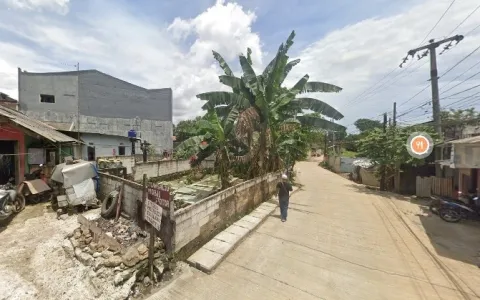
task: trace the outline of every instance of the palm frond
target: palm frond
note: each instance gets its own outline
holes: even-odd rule
[[[334,108],[328,104],[320,100],[312,98],[296,98],[293,102],[298,102],[301,108],[311,110],[317,113],[319,113],[333,119],[338,120],[342,119],[345,116],[338,111]]]
[[[218,52],[214,51],[212,51],[214,58],[216,59],[220,66],[224,71],[226,75],[233,76],[233,72],[232,71],[224,59]]]
[[[321,82],[307,82],[304,86],[300,93],[306,93],[321,92],[326,93],[339,92],[343,89],[342,88],[335,85]]]
[[[209,92],[196,95],[199,99],[208,101],[202,107],[203,110],[209,110],[213,109],[217,106],[225,105],[230,106],[235,105],[239,107],[246,107],[250,106],[249,101],[241,95],[234,93],[230,92],[218,91],[213,92]]]

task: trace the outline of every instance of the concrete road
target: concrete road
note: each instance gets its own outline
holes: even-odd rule
[[[211,276],[190,268],[178,279],[148,299],[154,300],[159,299],[242,299],[369,299],[409,300],[424,299],[477,299],[472,293],[464,292],[459,285],[428,251],[401,220],[392,207],[382,199],[363,192],[359,186],[341,177],[317,166],[316,162],[298,163],[298,177],[304,187],[292,197],[287,223],[280,222],[277,209],[276,215],[270,217],[235,250],[231,253]]]

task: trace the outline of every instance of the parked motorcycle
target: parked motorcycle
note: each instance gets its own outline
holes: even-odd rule
[[[438,216],[438,211],[443,205],[449,203],[447,202],[452,202],[457,203],[461,205],[465,205],[465,202],[464,202],[460,200],[448,197],[438,196],[432,196],[433,199],[432,200],[429,205],[429,209],[433,214],[437,214]]]
[[[42,179],[42,175],[43,175],[44,168],[43,164],[40,164],[38,169],[30,173],[26,173],[25,176],[25,180],[29,180]]]
[[[18,193],[13,184],[13,179],[11,179],[7,184],[0,186],[0,221],[7,220],[12,214],[21,212],[25,207],[25,199],[22,195]]]
[[[467,203],[460,200],[452,201],[441,201],[441,205],[437,208],[438,214],[442,220],[452,223],[460,222],[463,219],[475,219],[480,220],[480,205],[479,198],[473,194],[469,193],[466,197]]]

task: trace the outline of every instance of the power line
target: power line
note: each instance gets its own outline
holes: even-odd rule
[[[462,21],[448,34],[446,35],[450,35],[456,30],[470,18],[479,8],[480,10],[480,5],[478,6]]]
[[[428,85],[423,88],[423,89],[418,92],[413,96],[400,104],[398,105],[400,106],[407,103],[412,100],[424,91],[430,87],[430,84],[428,84]]]
[[[472,87],[466,89],[456,93],[449,96],[446,96],[442,98],[447,98],[458,95],[459,94],[469,91],[478,87],[480,87],[480,84],[476,85]]]
[[[476,73],[465,79],[452,87],[447,90],[441,93],[449,92],[447,91],[449,91],[460,85],[466,81],[480,74],[480,71]]]
[[[454,65],[443,74],[442,76],[445,76],[447,74],[461,63],[466,59],[472,55],[474,53],[480,49],[480,46],[479,46],[470,53],[463,58]]]
[[[473,65],[465,71],[457,76],[453,79],[451,80],[441,88],[440,87],[440,91],[443,87],[444,88],[453,82],[464,74],[471,70],[472,69],[476,66],[480,64],[480,61],[478,62],[477,63]],[[444,92],[439,93],[441,94]]]
[[[467,33],[466,35],[465,33],[466,36],[470,34],[479,28],[480,28],[480,24],[478,25],[474,28],[468,32]]]
[[[444,12],[439,19],[435,24],[432,29],[428,32],[424,38],[419,44],[417,47],[419,47],[428,37],[438,25],[447,13],[451,7],[452,7],[456,0],[453,0]]]

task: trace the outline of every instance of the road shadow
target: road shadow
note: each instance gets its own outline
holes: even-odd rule
[[[348,186],[360,193],[371,195],[391,200],[405,217],[413,222],[414,226],[419,226],[426,234],[437,255],[468,264],[477,265],[480,263],[479,255],[480,245],[480,222],[471,220],[463,220],[459,223],[447,223],[429,210],[430,199],[423,199],[410,196],[396,194],[391,192],[386,192],[370,189],[361,185],[352,183]],[[403,201],[411,204],[401,203]]]

